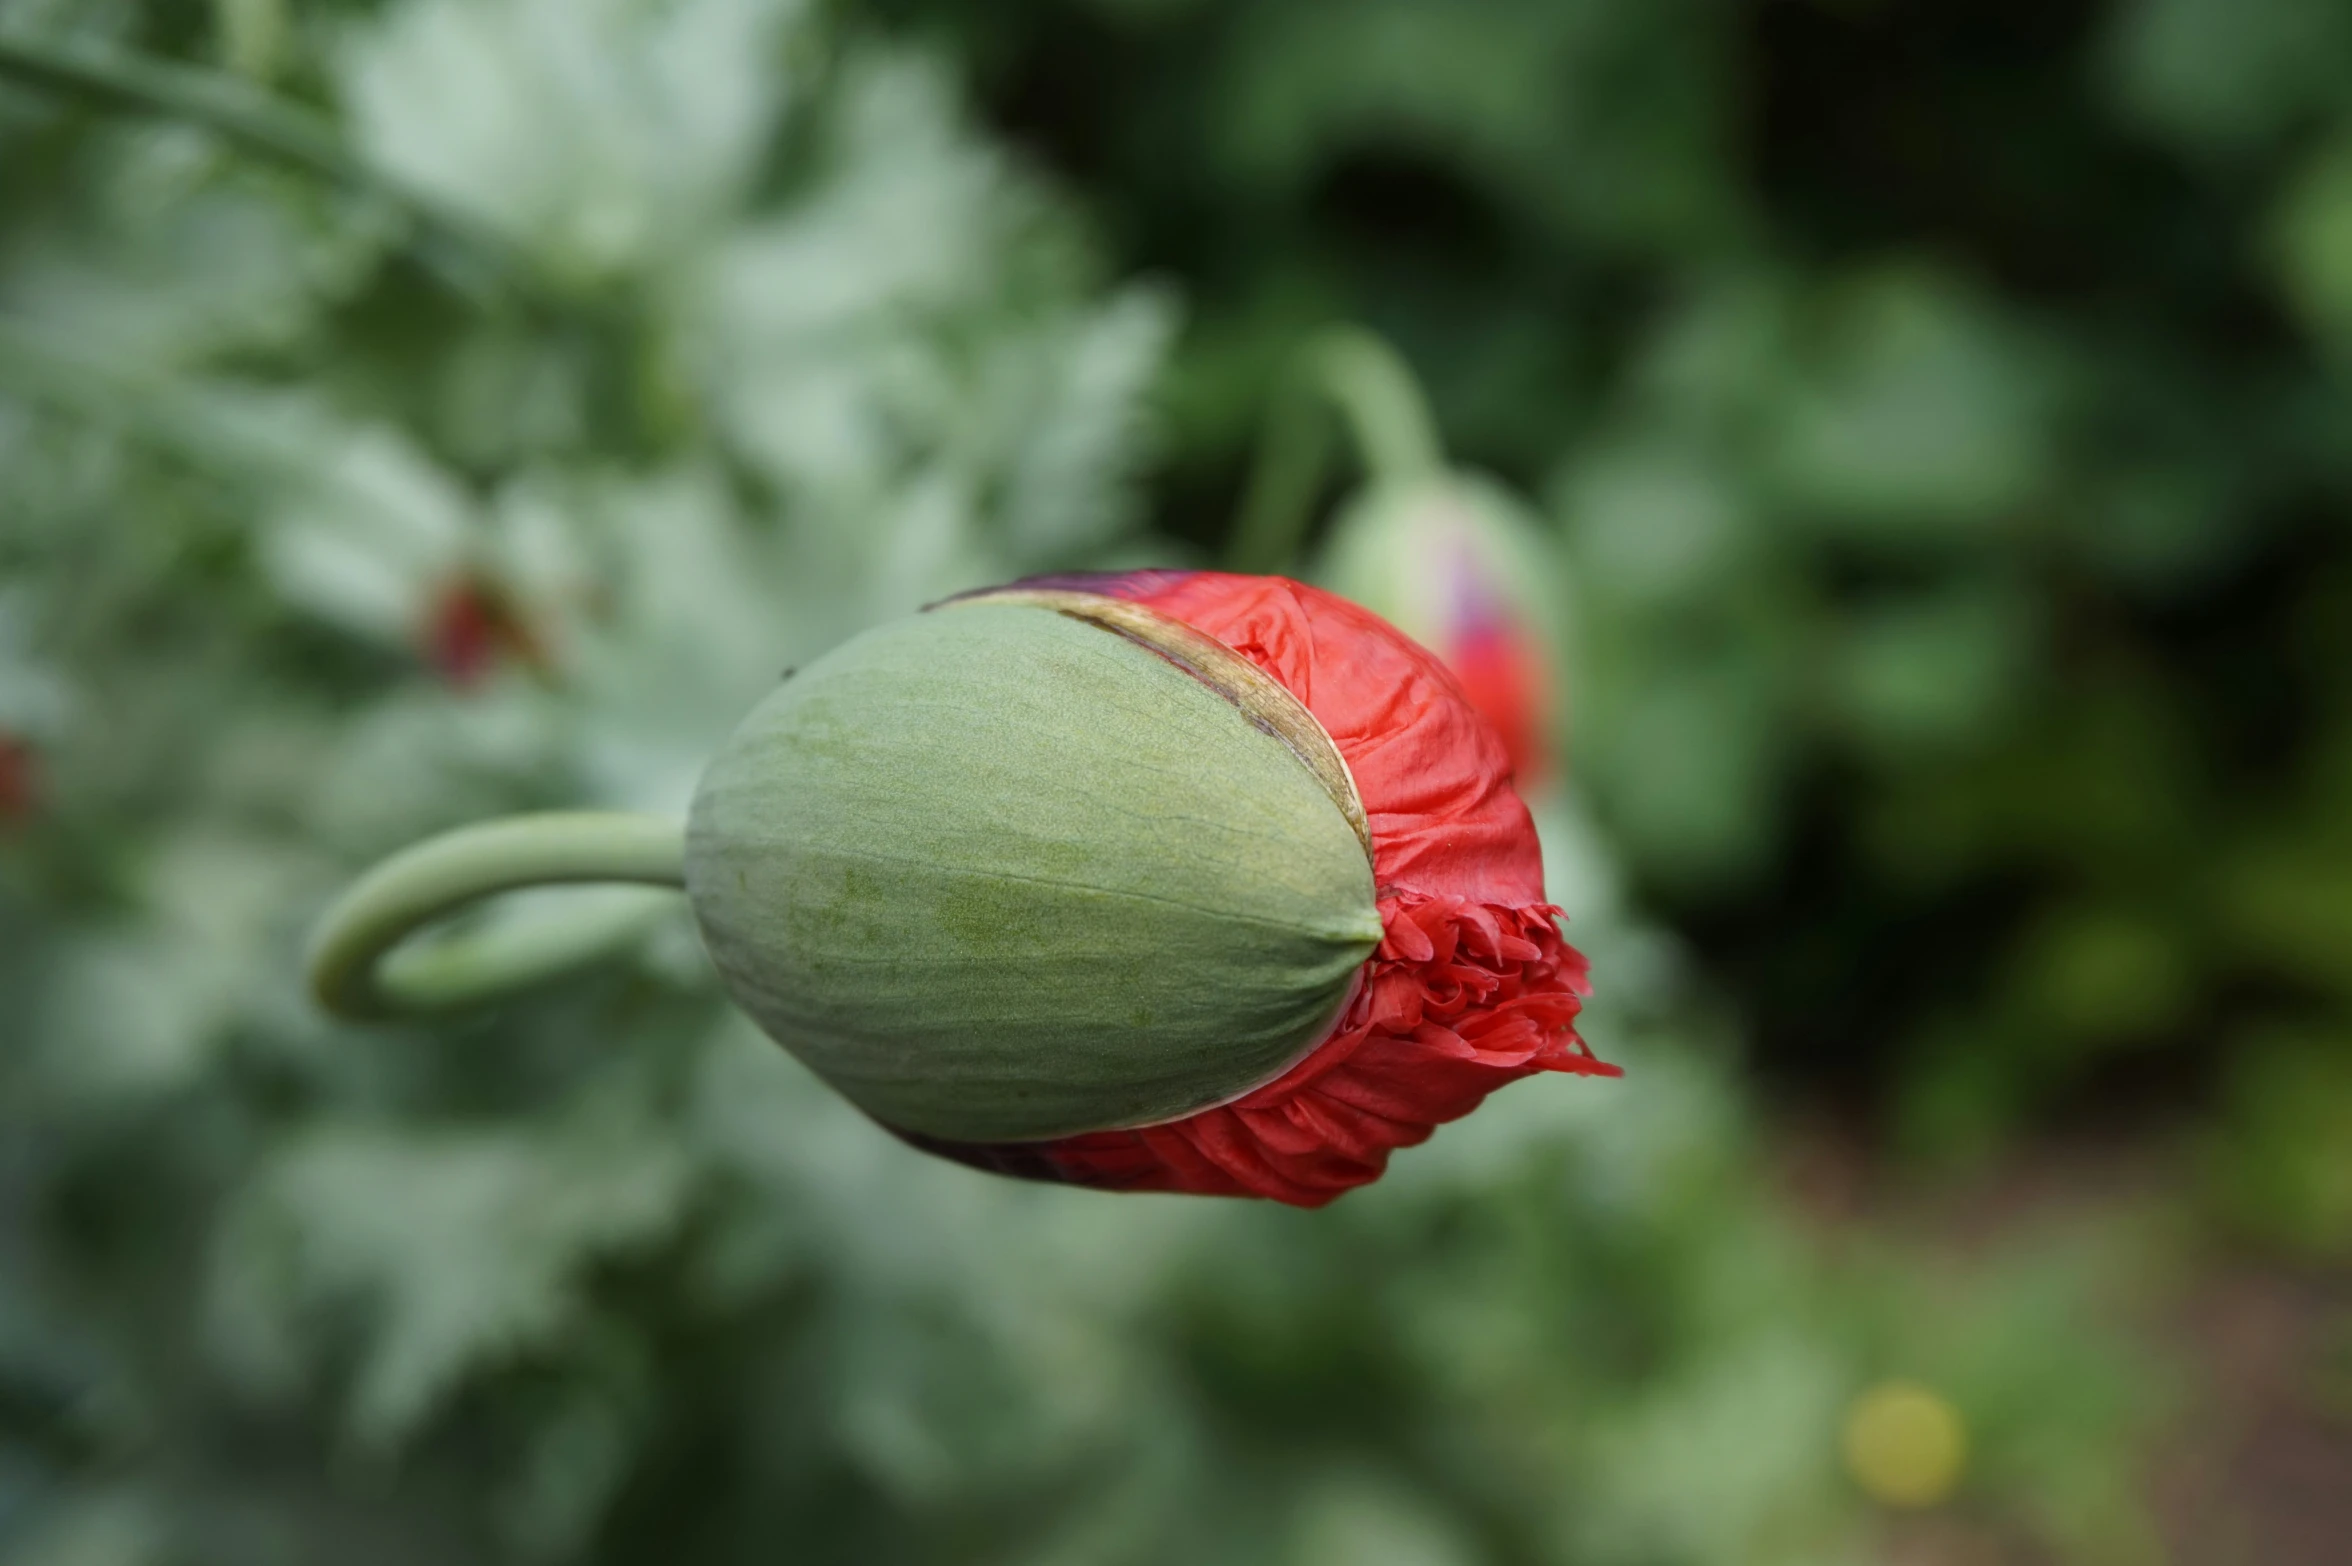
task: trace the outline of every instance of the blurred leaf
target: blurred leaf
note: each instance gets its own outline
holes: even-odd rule
[[[339,71],[358,146],[385,168],[532,250],[563,275],[586,283],[651,263],[708,234],[744,194],[791,79],[782,41],[799,7],[770,0],[700,0],[656,9],[617,0],[414,0],[353,31],[344,43]]]
[[[348,1409],[352,1433],[371,1446],[406,1439],[468,1373],[530,1356],[579,1324],[585,1270],[595,1261],[658,1241],[678,1222],[686,1172],[680,1153],[623,1125],[589,1120],[548,1137],[527,1131],[441,1132],[322,1126],[288,1146],[260,1171],[223,1232],[213,1309],[222,1348],[265,1386],[289,1376],[339,1311],[355,1313],[363,1347]]]
[[[2344,102],[2345,71],[2352,66],[2352,18],[2330,0],[2136,0],[2120,9],[2111,45],[2118,94],[2137,118],[2193,147],[2227,153],[2252,151],[2320,108]]]
[[[1819,521],[1860,539],[1891,545],[1964,537],[2000,523],[2033,493],[2049,463],[2050,388],[2016,331],[1982,300],[1932,272],[1893,269],[1848,280],[1823,300],[1811,362],[1788,399],[1777,469],[1794,505],[1820,511]]]
[[[2352,1254],[2352,1040],[2337,1030],[2279,1029],[2238,1042],[2240,1061],[2224,1116],[2205,1148],[2216,1197],[2230,1221],[2247,1234],[2315,1258],[2332,1259]]]
[[[2032,609],[2014,582],[1963,582],[1911,600],[1880,601],[1854,615],[1835,672],[1842,707],[1865,749],[1896,757],[1949,753],[1986,735],[2017,706],[2036,648]]]
[[[2276,248],[2281,281],[2289,300],[2316,336],[2337,348],[2352,338],[2352,143],[2339,143],[2311,159],[2283,196],[2276,225]]]

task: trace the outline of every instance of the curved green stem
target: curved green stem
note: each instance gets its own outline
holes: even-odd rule
[[[1424,394],[1402,357],[1382,339],[1359,328],[1338,328],[1318,335],[1301,351],[1294,369],[1277,389],[1227,556],[1228,568],[1240,572],[1274,572],[1292,568],[1328,458],[1328,433],[1318,405],[1327,401],[1348,425],[1360,461],[1375,485],[1400,486],[1432,480],[1443,472],[1444,456]]]
[[[1242,574],[1270,574],[1290,571],[1328,461],[1329,431],[1313,387],[1304,376],[1291,375],[1278,384],[1260,441],[1244,499],[1226,553],[1226,568]]]
[[[533,922],[505,930],[446,937],[405,951],[394,951],[415,930],[493,894],[549,884],[628,883],[683,889],[683,827],[659,818],[609,812],[558,812],[517,816],[458,829],[403,850],[370,870],[327,911],[314,932],[306,961],[311,989],[326,1010],[349,1019],[374,1019],[472,1004],[524,987],[601,955],[645,926],[642,907]]]
[[[1444,466],[1444,456],[1425,395],[1404,359],[1384,340],[1362,329],[1342,328],[1327,334],[1311,348],[1313,372],[1350,426],[1360,458],[1372,480],[1384,486],[1411,483],[1436,477]]]
[[[240,80],[85,41],[61,43],[0,30],[0,79],[70,95],[101,106],[186,121],[282,163],[384,201],[401,212],[412,224],[424,259],[461,291],[479,295],[505,287],[546,308],[556,302],[532,263],[504,238],[349,152],[329,125]]]

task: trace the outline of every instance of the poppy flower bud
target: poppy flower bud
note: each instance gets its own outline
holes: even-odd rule
[[[1542,526],[1505,489],[1477,474],[1456,470],[1408,484],[1378,483],[1351,501],[1334,523],[1316,579],[1336,593],[1375,610],[1445,661],[1471,702],[1501,736],[1521,787],[1541,782],[1550,770],[1555,734],[1552,671],[1560,663],[1564,593],[1557,556]]]
[[[1258,568],[1286,563],[1299,545],[1327,454],[1319,411],[1326,400],[1351,432],[1368,480],[1335,519],[1317,579],[1338,594],[1374,610],[1438,655],[1459,681],[1463,693],[1501,736],[1519,782],[1540,782],[1552,755],[1550,671],[1562,662],[1560,571],[1544,529],[1502,486],[1450,464],[1418,381],[1401,355],[1381,338],[1356,328],[1338,328],[1308,340],[1273,404],[1229,551],[1232,560]]]
[[[751,715],[706,774],[689,823],[685,876],[703,936],[730,991],[767,1031],[881,1123],[917,1146],[1000,1172],[1093,1185],[1265,1196],[1310,1206],[1378,1176],[1390,1152],[1473,1108],[1491,1088],[1539,1070],[1608,1074],[1574,1035],[1585,971],[1542,898],[1538,849],[1499,740],[1438,662],[1367,611],[1279,578],[1146,572],[1017,584],[869,632],[800,672]]]
[[[1366,610],[1284,578],[1149,570],[1120,576],[1040,579],[959,599],[864,634],[797,672],[751,713],[704,773],[685,830],[641,817],[559,812],[467,827],[407,850],[364,876],[323,919],[310,952],[313,989],[330,1009],[360,1018],[467,1003],[542,977],[610,945],[598,924],[399,947],[409,933],[480,896],[555,880],[682,884],[724,986],[768,1033],[879,1123],[916,1147],[1001,1173],[1108,1188],[1260,1196],[1311,1207],[1379,1176],[1390,1154],[1473,1109],[1492,1089],[1540,1070],[1612,1076],[1575,1035],[1586,971],[1543,895],[1539,849],[1501,741],[1438,660]]]

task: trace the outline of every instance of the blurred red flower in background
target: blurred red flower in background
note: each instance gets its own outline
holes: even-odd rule
[[[506,594],[496,584],[476,576],[462,576],[446,582],[430,597],[422,637],[426,660],[448,685],[468,690],[486,678],[502,660],[512,659],[534,670],[545,670],[546,658],[540,640]]]
[[[29,820],[39,809],[41,793],[38,759],[30,743],[15,735],[0,731],[0,830],[17,826]]]
[[[1543,780],[1550,771],[1549,674],[1540,641],[1509,608],[1486,591],[1482,580],[1465,566],[1456,611],[1444,637],[1431,645],[1460,684],[1467,698],[1501,738],[1517,784],[1525,788]]]

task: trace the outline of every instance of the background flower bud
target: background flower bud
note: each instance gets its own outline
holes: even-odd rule
[[[867,632],[799,672],[748,717],[706,773],[689,822],[686,879],[703,936],[730,991],[772,1036],[875,1118],[899,1131],[969,1143],[1030,1140],[1165,1121],[1230,1100],[1278,1076],[1327,1033],[1382,934],[1366,842],[1317,772],[1227,695],[1139,640],[1039,604],[980,600],[947,606]]]
[[[1480,474],[1454,470],[1412,483],[1377,482],[1352,499],[1335,520],[1315,578],[1338,595],[1369,607],[1439,656],[1502,739],[1521,785],[1537,783],[1549,772],[1558,735],[1556,678],[1566,645],[1565,586],[1557,548],[1543,528],[1509,492]]]

